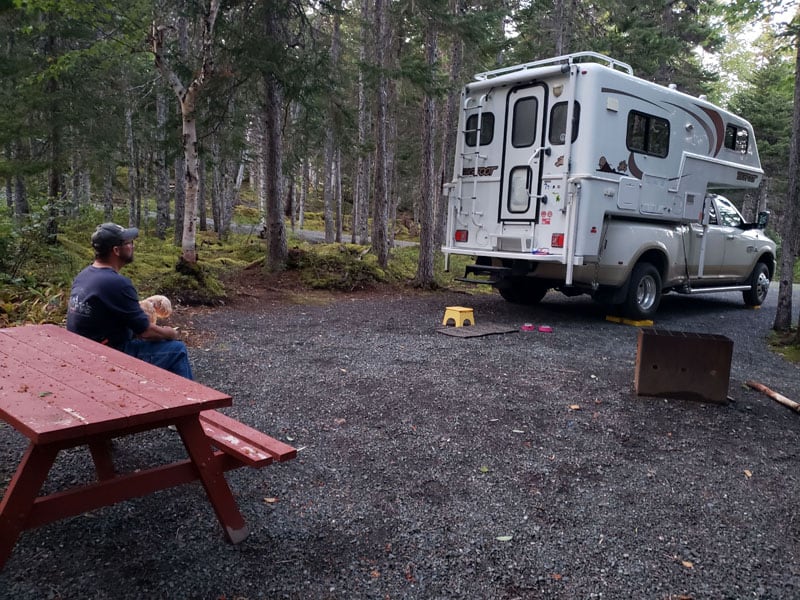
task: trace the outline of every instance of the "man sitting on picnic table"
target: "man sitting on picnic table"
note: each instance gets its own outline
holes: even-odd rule
[[[91,239],[95,254],[94,262],[81,271],[74,279],[70,295],[67,319],[67,330],[122,351],[130,355],[192,380],[192,373],[185,344],[177,339],[177,329],[153,323],[140,305],[137,292],[130,279],[120,274],[120,269],[134,260],[134,240],[139,233],[137,228],[125,228],[114,223],[105,223],[98,226]]]

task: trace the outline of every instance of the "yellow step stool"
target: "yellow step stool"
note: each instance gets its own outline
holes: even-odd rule
[[[442,323],[442,325],[449,326],[451,319],[456,328],[457,327],[467,326],[475,324],[473,309],[471,308],[456,306],[445,307],[446,309]]]

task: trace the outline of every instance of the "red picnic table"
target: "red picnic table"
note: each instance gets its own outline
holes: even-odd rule
[[[0,418],[26,436],[30,442],[0,504],[0,570],[4,567],[22,531],[111,504],[200,479],[229,543],[239,543],[249,532],[225,478],[224,471],[246,465],[256,467],[296,457],[296,450],[213,409],[232,405],[231,396],[189,380],[52,325],[33,325],[0,330]],[[112,438],[164,427],[175,426],[187,450],[188,460],[123,474],[116,474],[111,453]],[[38,495],[60,450],[85,445],[89,447],[98,480],[44,496]]]

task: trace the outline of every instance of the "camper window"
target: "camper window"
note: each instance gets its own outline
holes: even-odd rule
[[[565,143],[566,137],[566,130],[568,102],[560,102],[555,104],[551,110],[550,119],[549,142],[553,145],[561,145]],[[573,115],[571,141],[574,143],[577,139],[580,114],[580,104],[576,102]]]
[[[536,123],[538,111],[538,101],[536,97],[521,98],[515,103],[513,112],[512,135],[512,146],[517,148],[522,147],[527,147],[533,145],[536,135]]]
[[[664,158],[668,155],[670,131],[668,120],[636,111],[631,111],[628,115],[626,143],[629,150]]]
[[[512,213],[522,213],[527,212],[530,206],[530,201],[529,192],[531,177],[531,167],[523,166],[512,168],[510,175],[510,180],[508,202],[508,210]]]
[[[495,119],[492,112],[481,113],[480,136],[480,146],[486,146],[492,142],[493,136]],[[465,142],[467,146],[474,147],[478,139],[477,135],[478,127],[478,114],[473,114],[467,118],[465,134]]]
[[[728,149],[736,151],[743,154],[747,152],[749,140],[749,133],[747,129],[728,124],[726,128],[724,145]]]

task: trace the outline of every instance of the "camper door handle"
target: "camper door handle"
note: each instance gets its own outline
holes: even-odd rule
[[[548,146],[544,147],[540,147],[535,150],[531,158],[531,160],[533,160],[539,157],[542,152],[544,152],[545,156],[549,156],[551,153],[551,148]]]

